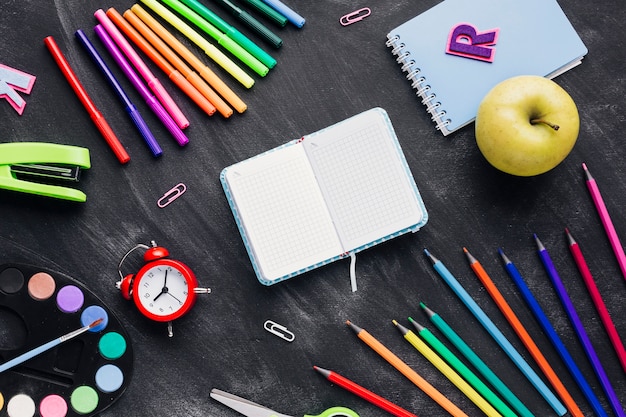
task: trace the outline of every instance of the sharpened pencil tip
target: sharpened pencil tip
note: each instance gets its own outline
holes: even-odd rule
[[[501,248],[498,248],[498,252],[500,255],[502,259],[505,264],[510,264],[511,262],[509,258],[506,255]]]
[[[394,319],[393,318],[392,323],[397,326],[398,326],[398,322]]]
[[[582,163],[582,167],[584,170],[588,170],[587,169],[586,163]]]

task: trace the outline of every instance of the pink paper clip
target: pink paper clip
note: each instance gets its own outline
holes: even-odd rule
[[[179,183],[164,194],[157,202],[158,207],[163,208],[167,206],[182,195],[186,191],[186,187],[184,183]]]
[[[367,7],[355,11],[347,14],[341,17],[339,21],[341,25],[346,26],[357,22],[363,19],[371,14],[371,10]]]

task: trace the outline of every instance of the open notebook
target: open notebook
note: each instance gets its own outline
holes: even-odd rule
[[[427,212],[387,114],[382,108],[374,108],[331,126],[226,168],[221,173],[221,181],[258,280],[265,285],[270,285],[355,253],[396,236],[420,229],[427,221]]]
[[[445,136],[474,121],[480,103],[487,92],[499,82],[517,75],[536,75],[553,78],[579,64],[588,50],[556,0],[444,0],[388,32],[386,45],[390,48],[407,79],[410,86],[414,89],[439,129]]]

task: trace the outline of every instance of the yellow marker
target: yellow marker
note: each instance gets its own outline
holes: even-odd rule
[[[207,82],[241,114],[247,109],[247,106],[236,93],[193,53],[151,15],[138,4],[134,4],[130,10],[132,12],[151,29],[168,45],[178,53],[196,72],[191,74],[192,77],[198,77],[198,75]]]
[[[196,31],[184,22],[173,13],[155,0],[140,0],[146,5],[199,47],[213,60],[247,88],[251,88],[254,84],[254,80],[234,62]]]
[[[392,324],[396,325],[406,340],[410,343],[444,375],[472,401],[476,405],[489,417],[502,417],[502,415],[453,369],[434,351],[413,332],[401,325],[394,319]]]

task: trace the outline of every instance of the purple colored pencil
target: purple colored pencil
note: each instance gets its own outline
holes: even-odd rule
[[[616,416],[621,417],[626,417],[624,410],[600,361],[569,296],[564,285],[561,280],[548,252],[536,235],[534,236],[538,249],[538,253],[551,281],[577,335],[603,389]]]
[[[158,100],[148,89],[114,42],[102,25],[99,24],[94,27],[95,32],[118,65],[151,109],[159,118],[181,147],[185,145],[190,141]]]

